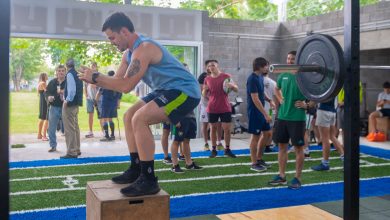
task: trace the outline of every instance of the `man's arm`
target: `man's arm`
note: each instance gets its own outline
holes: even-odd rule
[[[264,116],[268,123],[270,120],[270,118],[264,108],[258,97],[258,93],[250,93],[251,97],[252,100],[256,107]]]
[[[118,78],[119,78],[123,79],[124,75],[125,77],[126,71],[129,65],[127,61],[128,52],[130,51],[126,50],[127,51],[123,53],[122,57],[121,62],[114,76]]]
[[[142,43],[133,53],[131,62],[127,69],[125,74],[123,78],[116,76],[111,77],[106,75],[100,74],[96,81],[96,85],[107,89],[116,91],[124,93],[127,93],[134,89],[134,88],[141,79],[148,68],[149,64],[154,64],[159,62],[162,57],[162,53],[160,49],[156,46],[150,43]],[[87,82],[92,82],[92,71],[86,67],[79,78]]]
[[[76,85],[75,80],[72,74],[67,74],[66,80],[67,88],[67,97],[65,97],[65,101],[68,102],[74,101],[73,100],[76,93]]]
[[[279,104],[282,104],[283,102],[283,98],[280,88],[276,87],[275,88],[275,94],[274,94]]]

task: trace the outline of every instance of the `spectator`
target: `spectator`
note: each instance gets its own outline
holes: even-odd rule
[[[47,112],[48,114],[47,106],[47,102],[45,98],[45,94],[46,90],[48,77],[46,73],[41,73],[39,77],[38,87],[37,89],[39,97],[39,117],[38,130],[38,134],[37,138],[44,141],[48,141],[46,134],[48,126],[48,117]]]
[[[62,116],[63,96],[65,85],[65,77],[66,69],[64,65],[59,65],[56,69],[56,78],[52,79],[49,83],[47,87],[46,96],[49,103],[49,125],[48,129],[49,139],[49,143],[50,147],[49,152],[53,152],[57,150],[56,129],[58,124]]]
[[[367,137],[368,138],[378,132],[376,124],[376,119],[382,117],[390,117],[390,82],[386,81],[383,85],[383,87],[384,91],[379,94],[378,97],[376,105],[377,109],[376,111],[372,112],[369,116],[369,125],[370,123],[372,129]]]
[[[329,141],[330,139],[340,154],[341,159],[344,160],[344,153],[343,146],[336,137],[337,128],[336,127],[336,115],[335,102],[335,98],[334,98],[328,102],[320,103],[317,112],[316,122],[316,126],[318,126],[322,142],[322,146],[323,158],[322,162],[318,165],[311,167],[314,171],[324,171],[330,169],[329,163],[330,149],[330,143]]]
[[[113,120],[112,122],[112,118],[117,118],[117,109],[119,108],[120,104],[121,93],[106,89],[100,88],[98,93],[96,95],[96,101],[97,103],[100,98],[101,95],[102,99],[102,108],[100,116],[102,118],[103,122],[104,138],[99,141],[111,141],[115,140],[115,126]],[[114,76],[115,72],[113,71],[109,71],[107,76]],[[111,131],[111,135],[109,135],[109,127]]]
[[[78,118],[79,106],[82,106],[83,90],[83,82],[79,79],[77,71],[75,69],[75,61],[72,59],[68,59],[66,63],[67,70],[64,93],[64,99],[62,111],[62,117],[64,125],[65,137],[66,144],[67,148],[67,153],[60,157],[63,159],[76,158],[81,155],[80,146],[80,131],[78,122]]]
[[[305,102],[305,98],[300,91],[296,82],[296,75],[289,73],[283,73],[279,75],[277,82],[277,86],[275,90],[275,94],[280,104],[278,112],[278,118],[275,126],[274,141],[279,147],[278,157],[279,167],[279,175],[276,176],[268,183],[274,186],[287,184],[286,173],[285,174],[288,157],[288,148],[290,138],[291,142],[295,149],[296,159],[296,171],[295,176],[289,184],[288,187],[291,189],[299,189],[301,186],[301,176],[304,160],[304,152],[303,148],[304,144],[305,122],[306,118],[305,111],[307,105]],[[296,54],[295,50],[288,53],[287,60],[287,64],[294,64]]]
[[[88,119],[89,131],[87,135],[84,136],[87,138],[92,138],[94,137],[93,130],[94,111],[96,107],[97,112],[97,103],[95,100],[95,98],[98,90],[95,84],[85,83],[84,92],[86,100],[86,104],[88,116]],[[98,72],[97,62],[92,62],[91,69],[96,72]]]
[[[271,100],[269,102],[265,102],[264,108],[266,112],[270,115],[272,120],[271,120],[270,124],[271,128],[270,133],[271,131],[271,137],[265,147],[264,152],[272,152],[272,137],[273,127],[275,122],[276,112],[276,105],[274,101],[275,97],[275,92],[276,82],[272,79],[269,76],[268,69],[262,73],[264,81],[264,93],[266,98],[267,96],[267,100]]]
[[[210,70],[211,74],[205,78],[204,84],[202,92],[203,97],[209,96],[209,100],[207,110],[209,121],[211,125],[211,135],[212,149],[210,157],[213,158],[217,156],[216,146],[217,128],[219,120],[222,122],[222,128],[224,132],[225,150],[223,155],[234,158],[237,157],[230,151],[230,131],[232,116],[231,118],[231,113],[232,109],[228,99],[228,95],[224,89],[224,84],[225,80],[228,80],[232,77],[228,74],[221,72],[218,66],[218,60],[209,60],[206,67]],[[237,92],[238,88],[236,84],[230,82],[226,83],[227,89]]]
[[[205,151],[210,151],[209,144],[208,145],[209,135],[209,123],[207,111],[207,107],[209,99],[209,94],[206,94],[206,96],[202,96],[201,101],[199,107],[200,116],[200,120],[202,124],[202,129],[201,127],[203,138],[205,143],[204,148]],[[199,81],[201,92],[203,88],[205,78],[211,74],[210,70],[207,67],[208,60],[206,60],[205,63],[205,67],[206,71],[201,74],[198,78],[198,83]],[[217,142],[218,140],[217,150],[223,150],[224,148],[221,141],[222,137],[222,129],[221,122],[218,122],[217,127]]]
[[[183,173],[183,170],[180,168],[177,155],[178,155],[178,151],[180,143],[183,142],[183,148],[182,152],[184,153],[185,163],[185,168],[189,170],[199,170],[204,169],[197,165],[191,158],[190,143],[190,139],[196,138],[196,131],[197,129],[195,115],[192,111],[191,113],[187,114],[185,118],[180,122],[176,126],[174,137],[174,141],[173,141],[171,146],[172,160],[172,166],[171,171],[175,173]]]
[[[264,147],[265,147],[271,137],[271,130],[270,123],[272,119],[268,112],[264,109],[265,101],[272,102],[272,100],[265,96],[264,91],[264,82],[263,73],[268,71],[268,61],[261,57],[257,57],[253,62],[253,70],[252,74],[248,77],[246,87],[247,85],[247,110],[248,120],[249,124],[248,131],[251,135],[250,147],[251,161],[252,162],[251,169],[258,172],[262,172],[267,170],[270,165],[268,164],[262,159]],[[263,136],[260,139],[260,134]]]

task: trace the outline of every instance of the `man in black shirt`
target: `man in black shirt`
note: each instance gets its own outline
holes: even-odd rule
[[[56,131],[57,125],[62,115],[63,95],[65,84],[65,79],[66,69],[64,65],[59,65],[56,69],[56,78],[52,79],[49,83],[47,87],[46,97],[50,106],[49,111],[49,125],[48,129],[49,139],[49,143],[50,147],[49,152],[53,152],[56,151],[57,144],[56,137]]]

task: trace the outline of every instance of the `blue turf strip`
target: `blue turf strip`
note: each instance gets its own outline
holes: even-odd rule
[[[117,162],[129,162],[129,156],[107,156],[105,157],[91,157],[72,159],[62,159],[42,160],[30,161],[10,162],[10,168],[36,167],[49,166],[67,165],[72,164],[76,165],[79,164],[98,163]],[[368,146],[360,145],[360,152],[383,158],[390,159],[390,151],[388,150],[381,149]],[[200,157],[209,156],[210,152],[202,151],[204,152],[194,152],[190,154],[193,158]],[[242,149],[240,150],[231,150],[236,154],[249,154],[249,149]],[[155,157],[156,160],[163,159],[165,155],[161,154],[156,154]],[[321,146],[310,146],[310,150],[321,150]],[[277,151],[277,147],[275,150]]]
[[[247,192],[235,192],[212,195],[192,196],[180,198],[175,198],[171,199],[170,208],[171,218],[210,214],[219,214],[240,212],[290,206],[299,205],[338,200],[343,199],[343,183],[331,183],[320,185],[304,186],[298,190],[292,190],[285,188],[259,190]],[[70,208],[63,210],[42,211],[20,214],[15,214],[11,215],[11,220],[44,219],[58,220],[69,219],[79,219],[81,220],[86,218],[86,208]],[[371,180],[364,180],[360,182],[360,197],[378,196],[390,194],[390,178],[380,178]]]

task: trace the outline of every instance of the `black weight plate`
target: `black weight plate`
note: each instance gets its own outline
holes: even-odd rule
[[[314,65],[318,65],[322,67],[322,72],[299,72],[296,77],[298,86],[302,93],[307,99],[319,102],[325,102],[330,100],[336,96],[343,86],[345,73],[343,51],[338,42],[333,38],[331,36],[319,34],[315,34],[309,36],[303,40],[298,49],[296,59],[296,63],[299,65],[309,64]]]

